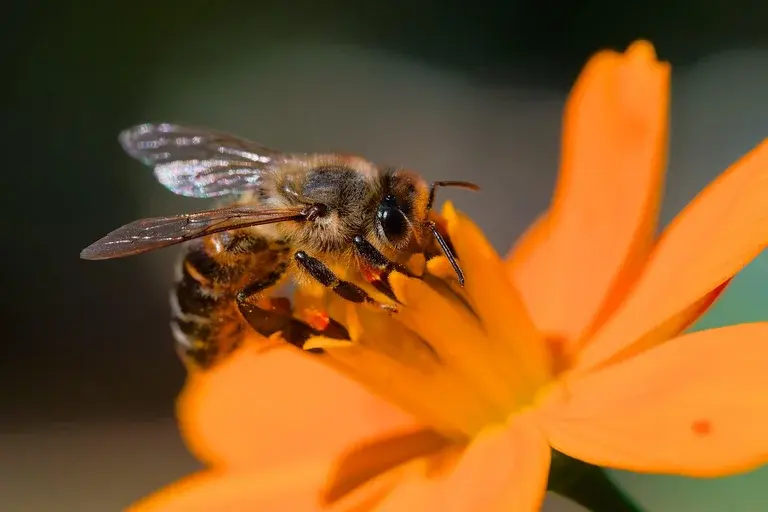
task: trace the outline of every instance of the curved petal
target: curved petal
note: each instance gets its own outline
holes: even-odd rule
[[[338,508],[344,509],[350,501],[360,501],[360,495],[369,497],[372,489],[392,487],[400,477],[401,469],[412,461],[431,456],[453,446],[453,442],[431,430],[421,430],[358,446],[346,453],[336,461],[323,493],[323,500],[328,503],[338,504]]]
[[[478,400],[478,396],[467,379],[462,379],[440,350],[451,341],[443,336],[433,339],[424,339],[408,328],[410,319],[417,317],[425,326],[434,327],[436,322],[429,322],[436,310],[448,312],[453,318],[455,311],[439,294],[421,294],[422,281],[395,275],[391,281],[398,297],[407,303],[414,301],[418,307],[402,308],[396,316],[355,305],[343,300],[331,300],[329,310],[331,317],[344,321],[355,343],[335,347],[328,339],[313,338],[308,341],[308,346],[323,347],[325,359],[342,373],[361,383],[377,395],[407,411],[424,423],[439,429],[450,437],[461,438],[479,430],[487,419],[487,404]],[[482,336],[482,332],[469,317],[469,322],[460,323],[456,319],[453,325],[461,325],[464,334]],[[461,357],[459,364],[473,363]]]
[[[126,512],[241,512],[247,510],[263,512],[281,512],[287,510],[298,512],[310,512],[324,510],[320,498],[320,493],[328,473],[328,464],[317,461],[266,472],[202,472],[183,479],[153,494],[128,508]]]
[[[768,241],[768,138],[757,147],[736,163],[700,193],[668,227],[657,244],[642,274],[636,282],[631,294],[615,313],[595,334],[578,359],[579,372],[621,356],[650,333],[703,298],[737,273],[762,251]]]
[[[566,347],[577,342],[586,329],[603,318],[617,303],[643,263],[655,235],[660,192],[665,164],[670,70],[668,64],[657,61],[651,44],[640,40],[623,54],[607,51],[599,53],[590,60],[573,89],[565,110],[561,169],[551,208],[526,234],[510,256],[508,271],[521,292],[538,327],[551,336],[564,340]]]
[[[533,274],[540,274],[545,265],[552,264],[547,257],[552,251],[548,244],[551,239],[550,234],[551,230],[548,210],[538,216],[519,237],[506,255],[506,266],[509,274],[522,293],[528,296],[536,291],[534,285],[536,280]]]
[[[608,360],[608,362],[614,362],[631,357],[670,339],[676,337],[692,325],[716,302],[732,279],[728,280],[680,312],[669,318],[639,339],[632,343],[630,348],[622,351],[615,357]],[[577,374],[589,371],[590,367],[576,365],[571,374]]]
[[[644,472],[707,476],[727,475],[753,468],[768,461],[768,322],[732,326],[687,334],[627,360],[570,380],[561,392],[550,396],[541,407],[542,425],[553,447],[571,456],[593,464]]]
[[[425,464],[413,466],[411,472],[375,510],[379,512],[423,511],[438,510],[442,512],[472,512],[480,510],[491,512],[504,512],[512,510],[522,512],[539,510],[545,493],[550,460],[550,448],[542,434],[529,419],[520,417],[509,426],[496,428],[480,434],[459,458],[454,467],[430,473]]]
[[[462,264],[466,278],[465,289],[471,305],[479,317],[488,339],[492,356],[508,366],[503,366],[507,373],[522,381],[521,387],[536,388],[550,379],[551,362],[543,342],[543,336],[537,329],[517,289],[502,277],[505,269],[501,259],[478,227],[468,218],[455,210],[451,202],[446,202],[443,211],[450,236]],[[474,350],[481,350],[476,343],[469,346]],[[454,331],[446,330],[446,335]]]
[[[281,465],[315,456],[333,456],[357,443],[389,432],[416,428],[416,420],[373,395],[358,384],[320,363],[315,357],[288,346],[260,352],[255,345],[247,344],[220,365],[210,371],[191,375],[179,401],[179,423],[184,437],[192,452],[200,459],[215,466],[253,470]]]

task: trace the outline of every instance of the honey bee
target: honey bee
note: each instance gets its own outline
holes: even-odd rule
[[[277,333],[288,343],[301,347],[313,334],[349,340],[346,328],[331,319],[311,325],[294,317],[287,299],[269,299],[264,296],[291,275],[295,282],[315,281],[349,302],[364,303],[394,313],[398,302],[387,280],[392,271],[413,275],[405,264],[413,255],[422,254],[425,260],[442,253],[448,257],[462,286],[464,278],[448,239],[430,214],[437,187],[456,186],[475,190],[479,187],[469,182],[441,181],[429,184],[417,174],[405,169],[381,168],[362,158],[352,155],[283,153],[225,133],[165,123],[137,125],[120,133],[119,142],[128,155],[153,168],[159,182],[177,195],[201,198],[225,198],[226,203],[218,208],[183,215],[143,219],[122,226],[81,251],[81,258],[90,260],[107,259],[133,255],[181,243],[187,245],[171,295],[172,332],[184,360],[207,368],[239,346],[250,328],[267,337]],[[377,301],[354,282],[368,283],[395,303],[390,304]]]

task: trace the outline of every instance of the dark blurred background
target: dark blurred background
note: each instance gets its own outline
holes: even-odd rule
[[[344,150],[363,154],[380,163],[409,165],[432,179],[473,179],[484,187],[482,194],[444,193],[478,221],[501,252],[547,204],[558,163],[560,116],[565,95],[589,55],[601,48],[623,49],[636,37],[651,39],[661,57],[673,63],[673,121],[669,180],[664,215],[667,220],[709,180],[768,134],[768,3],[755,0],[697,2],[693,0],[542,2],[528,0],[457,2],[395,1],[365,4],[351,1],[218,3],[197,1],[99,3],[30,1],[4,8],[4,187],[3,313],[7,333],[0,354],[0,509],[18,511],[112,511],[197,467],[179,441],[172,419],[174,398],[183,383],[183,370],[174,353],[167,324],[173,250],[118,261],[80,262],[78,251],[113,228],[139,217],[185,212],[208,206],[204,202],[176,197],[155,183],[150,171],[122,154],[115,137],[122,128],[145,121],[170,121],[210,126],[286,150]],[[754,500],[768,500],[768,473],[758,472],[746,477],[706,483],[616,473],[616,479],[651,510],[754,510]],[[731,290],[719,309],[723,322],[768,318],[768,301],[755,283],[768,275],[768,264],[760,259]],[[551,510],[575,510],[552,500]]]

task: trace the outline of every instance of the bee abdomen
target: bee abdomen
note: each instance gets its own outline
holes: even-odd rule
[[[217,306],[217,293],[210,275],[214,271],[194,263],[197,251],[188,253],[179,263],[180,269],[175,287],[171,293],[171,305],[173,317],[185,320],[191,317],[208,317]]]
[[[204,368],[209,367],[241,345],[251,327],[244,319],[237,305],[237,296],[243,292],[252,292],[255,298],[276,284],[287,270],[290,247],[285,241],[269,239],[247,232],[235,231],[219,233],[188,246],[188,251],[179,263],[175,288],[171,292],[172,321],[171,328],[182,357]]]
[[[171,328],[178,349],[183,357],[202,367],[207,367],[214,363],[220,355],[229,352],[238,346],[242,339],[242,323],[238,320],[234,302],[234,291],[228,279],[231,270],[206,253],[204,246],[196,246],[191,249],[179,263],[178,279],[175,287],[171,292],[170,300],[172,313]]]

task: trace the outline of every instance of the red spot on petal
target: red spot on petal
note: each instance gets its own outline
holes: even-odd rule
[[[712,427],[710,421],[701,419],[703,420],[698,420],[694,421],[691,425],[691,430],[696,434],[701,436],[705,436],[711,433]]]

